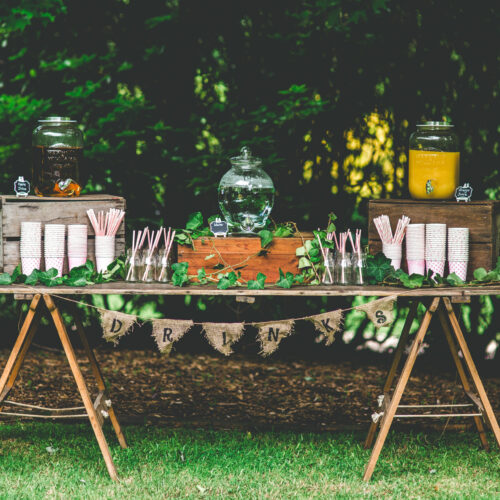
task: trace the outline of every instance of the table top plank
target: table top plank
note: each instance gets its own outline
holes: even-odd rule
[[[400,287],[384,286],[329,286],[325,285],[315,286],[297,286],[290,289],[285,289],[277,287],[267,287],[262,290],[251,290],[241,287],[224,290],[217,289],[215,285],[205,285],[178,287],[169,284],[113,282],[105,284],[93,285],[85,287],[71,287],[67,286],[47,287],[42,286],[32,287],[24,285],[6,285],[0,286],[0,294],[31,294],[36,292],[57,295],[108,295],[112,294],[129,295],[178,295],[215,296],[269,296],[296,297],[335,296],[339,297],[356,296],[374,296],[381,297],[385,296],[430,297],[443,296],[454,297],[492,295],[500,295],[500,285],[493,285],[477,287],[453,287],[421,288],[412,290]]]

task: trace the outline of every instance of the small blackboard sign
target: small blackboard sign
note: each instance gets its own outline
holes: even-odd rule
[[[17,180],[14,183],[14,190],[16,194],[17,197],[26,197],[29,195],[30,191],[30,185],[29,181],[25,180],[23,176],[19,176]]]
[[[463,201],[464,202],[470,202],[471,200],[473,189],[470,185],[469,183],[465,183],[463,186],[459,186],[456,188],[455,195],[456,201],[459,202]]]
[[[227,222],[223,221],[219,218],[218,218],[211,222],[210,223],[210,230],[214,235],[216,237],[226,237],[229,229],[228,224]]]

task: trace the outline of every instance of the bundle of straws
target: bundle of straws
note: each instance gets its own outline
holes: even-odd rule
[[[111,208],[106,214],[102,211],[98,212],[97,218],[93,209],[86,210],[94,231],[96,236],[115,236],[118,229],[125,215],[125,212],[121,210]]]
[[[405,234],[406,228],[410,222],[410,218],[404,215],[399,219],[396,230],[393,236],[389,217],[386,215],[382,215],[373,219],[373,221],[381,239],[382,243],[387,244],[402,244],[403,239]]]
[[[361,247],[361,230],[356,228],[355,235],[355,240],[353,240],[352,235],[350,230],[348,230],[348,233],[354,255],[358,255],[357,256],[358,263],[362,258]],[[362,268],[359,264],[357,265],[359,276],[359,283],[364,284]]]
[[[163,251],[163,255],[161,257],[161,270],[157,281],[162,281],[164,278],[167,271],[168,259],[174,239],[176,231],[174,229],[173,232],[169,226],[168,235],[165,229],[163,233],[165,246]]]
[[[323,257],[324,261],[325,273],[327,272],[329,276],[331,284],[332,283],[334,282],[330,267],[328,264],[328,259],[329,249],[323,247],[322,242],[321,244],[321,239],[318,234],[316,234],[318,241],[321,253]],[[323,279],[324,281],[324,277],[323,275]],[[327,237],[328,239],[328,234]]]

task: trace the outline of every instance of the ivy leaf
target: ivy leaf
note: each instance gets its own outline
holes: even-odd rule
[[[258,290],[259,289],[264,289],[265,287],[266,275],[260,272],[257,275],[256,280],[249,280],[247,284],[248,289]]]
[[[423,275],[415,274],[409,275],[403,272],[397,276],[400,281],[404,287],[412,289],[422,287],[425,278]]]
[[[306,257],[301,257],[299,260],[298,268],[301,269],[309,267],[311,267],[311,263],[309,259]]]
[[[259,235],[261,240],[261,248],[264,248],[268,246],[272,242],[273,238],[273,233],[270,231],[265,229],[258,232]]]
[[[480,267],[480,268],[475,269],[473,273],[475,279],[479,281],[483,281],[483,280],[487,275],[488,273],[485,268]]]
[[[384,256],[381,252],[374,256],[367,256],[366,269],[366,274],[368,279],[372,284],[384,281],[394,270],[391,264],[391,260]]]
[[[17,279],[21,276],[22,276],[21,270],[21,266],[19,264],[14,270],[11,276],[12,283],[15,283]]]
[[[172,281],[173,285],[181,287],[190,280],[187,274],[189,265],[187,262],[182,262],[180,263],[176,263],[172,264],[173,275],[172,276]]]
[[[238,277],[235,272],[230,272],[220,277],[217,287],[219,289],[225,290],[235,285],[238,279]]]
[[[0,285],[8,285],[12,284],[12,278],[10,274],[5,272],[1,274],[0,275]]]
[[[304,246],[303,246],[296,248],[296,256],[301,257],[306,255],[306,250]]]
[[[38,283],[39,275],[40,271],[39,271],[36,269],[34,269],[30,275],[26,278],[25,283],[25,284],[30,286],[34,286]]]
[[[287,289],[291,288],[294,282],[294,277],[292,273],[288,272],[287,271],[286,276],[280,267],[279,272],[279,278],[276,282],[276,286]]]
[[[201,284],[205,284],[207,283],[206,272],[204,268],[200,268],[202,269],[198,269],[197,274],[199,283]]]
[[[188,220],[186,224],[186,229],[189,230],[193,231],[198,229],[202,227],[203,225],[203,216],[201,212],[196,212],[189,215]]]
[[[447,276],[446,281],[449,285],[454,286],[460,286],[464,284],[464,281],[455,273],[451,273],[451,274]]]
[[[334,223],[329,223],[327,227],[327,232],[330,233],[334,232],[336,229],[336,227]]]
[[[48,287],[57,286],[63,284],[63,278],[58,276],[58,271],[54,268],[49,269],[49,270],[39,273],[39,279],[42,284]]]
[[[277,228],[274,232],[274,237],[280,237],[282,238],[289,237],[293,234],[293,230],[289,227],[284,225],[282,225],[277,227]]]

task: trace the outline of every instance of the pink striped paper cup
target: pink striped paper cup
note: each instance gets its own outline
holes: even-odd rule
[[[442,277],[444,276],[445,262],[444,260],[440,261],[435,261],[427,260],[426,263],[427,272],[432,270],[432,275],[430,276],[434,277],[437,273],[438,274]]]
[[[58,273],[57,276],[62,277],[63,268],[64,262],[64,257],[46,257],[45,260],[45,266],[46,270],[52,269],[53,268],[57,269]]]
[[[28,276],[32,273],[35,269],[40,270],[41,262],[41,257],[21,257],[21,259],[22,273]]]
[[[450,274],[454,273],[458,276],[464,281],[466,281],[467,275],[468,262],[451,262],[450,260],[449,265],[449,272]]]
[[[401,266],[402,254],[402,244],[393,244],[383,243],[383,252],[386,257],[391,260],[391,264],[395,270],[399,270]]]
[[[424,259],[421,259],[417,260],[407,260],[408,272],[409,275],[414,274],[425,275],[425,261]]]

